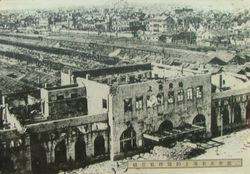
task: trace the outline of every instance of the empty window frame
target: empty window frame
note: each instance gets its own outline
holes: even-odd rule
[[[132,98],[126,98],[128,99],[124,99],[124,112],[131,112],[132,110]]]
[[[72,93],[71,96],[71,98],[77,98],[77,93]]]
[[[53,95],[51,95],[51,101],[53,101],[57,100],[57,96]]]
[[[159,91],[162,91],[163,89],[163,85],[161,84],[159,84]]]
[[[164,103],[164,94],[163,93],[159,93],[157,96],[157,99],[158,105],[163,105]]]
[[[157,99],[155,95],[150,95],[152,96],[147,96],[147,104],[146,102],[147,108],[153,107],[157,105]]]
[[[126,82],[126,76],[121,76],[120,78],[120,82]]]
[[[168,94],[168,103],[170,104],[174,103],[174,91],[169,91]]]
[[[187,91],[187,100],[193,100],[193,89],[192,88],[188,88]]]
[[[135,75],[131,75],[130,77],[129,75],[129,83],[134,83],[135,81]]]
[[[64,95],[57,95],[57,100],[63,100],[64,99]]]
[[[169,85],[169,89],[173,89],[173,84],[171,82]]]
[[[143,109],[143,97],[142,96],[140,97],[136,97],[136,110],[137,110]]]
[[[179,82],[179,87],[182,88],[183,87],[183,83],[181,82]]]
[[[198,98],[198,99],[203,97],[203,86],[199,86],[197,87],[196,88],[196,98]]]
[[[102,107],[103,109],[107,109],[107,100],[106,99],[102,99]]]
[[[180,90],[179,92],[178,90],[177,97],[177,101],[179,102],[183,102],[184,100],[184,90]]]

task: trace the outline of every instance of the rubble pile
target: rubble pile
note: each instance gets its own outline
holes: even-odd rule
[[[177,142],[175,146],[171,148],[164,147],[160,146],[156,146],[149,152],[151,153],[146,153],[138,155],[133,156],[132,159],[143,160],[180,160],[187,159],[192,152],[193,150],[197,148],[196,144],[181,142]]]
[[[67,173],[69,174],[73,174],[84,173],[88,174],[103,173],[126,173],[127,171],[127,160],[180,160],[187,159],[190,154],[192,150],[197,149],[197,148],[196,144],[191,143],[187,142],[177,142],[175,146],[171,148],[164,147],[160,146],[156,146],[148,153],[142,153],[135,155],[132,157],[128,157],[125,159],[116,162],[106,161],[92,165]],[[64,172],[58,172],[61,174]]]

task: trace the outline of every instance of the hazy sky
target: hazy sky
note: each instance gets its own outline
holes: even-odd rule
[[[0,10],[19,9],[43,8],[51,7],[50,8],[69,6],[84,6],[103,5],[104,3],[118,1],[116,0],[0,0]],[[190,5],[191,7],[198,8],[205,8],[226,9],[224,10],[233,9],[243,9],[250,8],[250,0],[127,0],[127,2],[132,3],[140,3],[144,4],[161,3],[167,4],[186,5]]]

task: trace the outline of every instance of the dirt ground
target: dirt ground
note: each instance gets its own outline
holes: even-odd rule
[[[87,166],[87,167],[74,170],[70,172],[59,172],[59,174],[102,174],[106,173],[113,174],[130,174],[137,173],[135,174],[154,173],[175,173],[173,174],[180,173],[190,173],[195,174],[202,173],[211,173],[215,174],[230,173],[238,173],[245,174],[249,173],[250,169],[249,165],[250,163],[250,129],[247,129],[236,132],[230,134],[215,138],[212,141],[205,144],[199,144],[206,149],[204,153],[191,159],[202,159],[241,158],[243,159],[243,167],[233,167],[209,168],[173,169],[127,169],[127,161],[126,159],[114,162],[108,161],[103,162]],[[141,154],[133,156],[132,159],[147,160],[157,159],[160,160],[166,160],[177,159],[170,155],[166,155],[177,151],[175,150],[171,150],[167,148],[166,149],[169,153],[165,152],[165,156],[163,152],[164,148],[158,146],[152,150],[148,153]],[[177,145],[183,149],[187,148],[196,148],[200,146],[188,145],[181,145]],[[185,151],[186,150],[181,150],[181,152]],[[179,153],[175,153],[175,155]],[[178,158],[179,159],[183,158]]]

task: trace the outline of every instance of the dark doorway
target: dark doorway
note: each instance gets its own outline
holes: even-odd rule
[[[224,108],[222,114],[223,119],[222,117],[223,120],[223,126],[225,126],[229,124],[229,112],[227,108]]]
[[[65,163],[67,161],[66,150],[65,140],[61,140],[63,141],[58,142],[55,148],[55,163],[58,164]]]
[[[46,172],[47,166],[46,168],[47,163],[46,150],[44,146],[42,146],[42,144],[38,137],[39,137],[38,134],[31,134],[30,138],[31,142],[31,161],[32,169],[33,173],[46,173]]]
[[[46,153],[45,149],[41,144],[37,144],[33,147],[32,154],[32,171],[35,173],[43,173],[45,171],[47,162]]]
[[[158,131],[160,132],[167,131],[171,131],[173,129],[173,125],[171,121],[165,120],[167,121],[162,122],[160,126],[159,127]]]
[[[234,107],[234,123],[241,123],[242,119],[241,121],[241,109],[239,104],[236,104]]]
[[[136,133],[133,128],[134,127],[129,126],[121,135],[120,140],[120,151],[122,152],[126,152],[136,149]]]
[[[206,125],[206,120],[204,115],[200,114],[199,114],[196,116],[195,117],[193,120],[193,124],[199,126],[205,127]]]
[[[104,155],[105,153],[105,141],[103,137],[103,135],[102,137],[101,135],[97,137],[94,142],[94,152],[95,156]]]
[[[250,120],[250,101],[248,101],[248,103],[246,107],[246,119],[249,120]]]
[[[11,173],[14,169],[14,164],[12,160],[11,159],[11,154],[10,150],[6,149],[0,144],[0,171],[2,171],[4,173]]]
[[[75,147],[75,161],[78,162],[84,162],[86,158],[86,145],[84,141],[85,140],[80,139],[76,142]]]
[[[216,135],[218,131],[217,120],[217,114],[215,108],[212,108],[211,113],[211,131],[212,135]]]

